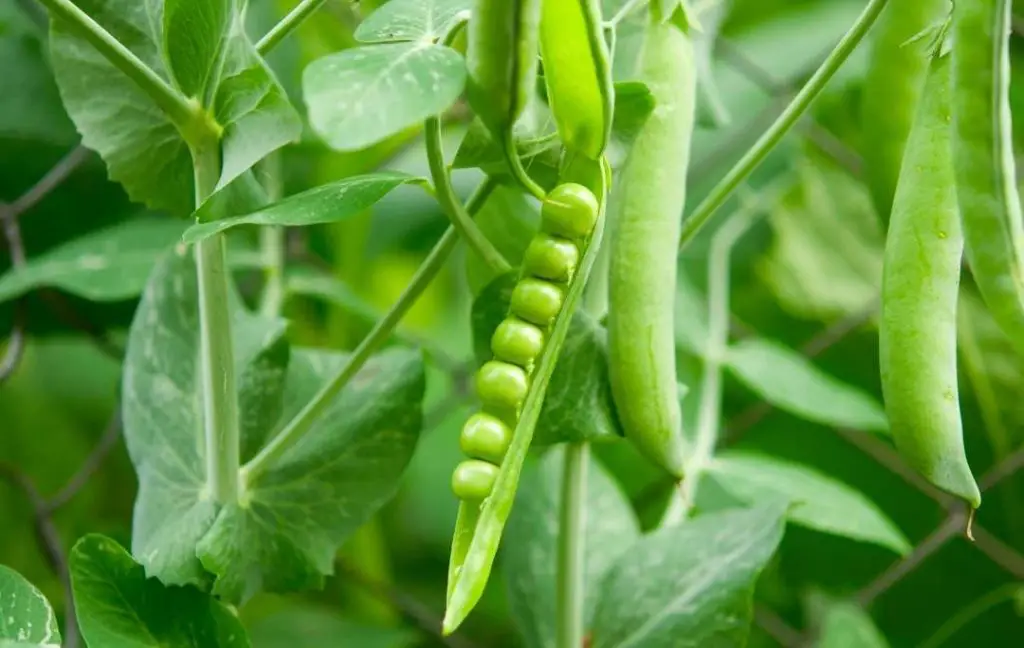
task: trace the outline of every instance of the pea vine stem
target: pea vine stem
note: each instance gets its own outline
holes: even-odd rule
[[[585,442],[568,443],[565,449],[561,491],[560,528],[557,556],[557,648],[578,648],[583,645],[584,633],[585,569],[587,512],[586,507],[590,453],[589,445]]]
[[[459,232],[453,225],[448,228],[420,266],[411,280],[390,310],[378,322],[352,353],[345,364],[335,375],[291,421],[252,459],[241,470],[242,485],[251,485],[305,435],[317,420],[327,409],[333,400],[370,358],[389,338],[399,323],[437,275],[459,242]],[[468,200],[465,209],[470,213],[475,213],[484,203],[497,184],[488,177]]]
[[[689,244],[717,211],[721,208],[736,189],[742,184],[800,119],[837,71],[856,48],[876,21],[888,0],[871,0],[852,26],[792,101],[775,121],[683,222],[680,239],[680,249]]]
[[[502,274],[511,270],[511,265],[475,224],[453,189],[449,172],[445,161],[442,141],[441,120],[437,115],[426,119],[424,132],[428,162],[437,198],[442,208],[449,218],[452,224],[467,243],[487,264],[492,270]]]
[[[261,56],[266,54],[277,45],[318,9],[325,4],[325,0],[303,0],[256,43],[256,50]]]
[[[199,299],[200,379],[206,458],[207,488],[212,499],[222,505],[237,501],[240,460],[240,434],[229,304],[228,273],[225,258],[225,237],[220,233],[198,243],[194,249]],[[193,150],[196,206],[200,205],[215,190],[220,174],[219,140],[212,140],[208,145]]]
[[[194,146],[201,146],[213,136],[219,137],[221,128],[206,112],[197,101],[187,98],[162,78],[117,39],[70,0],[40,0],[50,14],[87,41],[111,63],[127,76],[161,109],[180,131],[184,139]]]

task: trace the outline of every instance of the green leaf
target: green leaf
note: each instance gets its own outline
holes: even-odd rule
[[[507,529],[503,559],[511,613],[528,647],[535,648],[554,648],[556,644],[556,577],[562,478],[564,470],[564,447],[558,447],[549,452],[524,476]],[[611,566],[640,536],[640,529],[630,503],[614,480],[596,460],[590,460],[587,471],[585,536],[586,540],[584,627],[591,627],[602,578]]]
[[[889,644],[875,625],[868,613],[855,603],[843,601],[831,604],[826,611],[818,635],[817,648],[888,648]]]
[[[205,464],[197,374],[198,314],[195,271],[190,256],[179,249],[158,264],[139,306],[129,337],[122,393],[126,443],[140,480],[133,527],[133,552],[151,574],[170,584],[192,583],[206,588],[215,576],[214,593],[237,602],[260,590],[289,591],[319,586],[332,567],[334,554],[341,542],[391,496],[412,453],[420,427],[424,380],[422,359],[413,351],[393,350],[375,357],[367,364],[296,446],[254,480],[244,483],[237,504],[220,507],[205,497]],[[286,351],[283,321],[263,318],[245,311],[237,295],[231,293],[232,326],[239,391],[242,453],[246,458],[299,411],[347,359],[343,355],[311,350]]]
[[[493,191],[474,218],[475,223],[484,234],[511,264],[518,265],[521,261],[527,247],[537,231],[539,220],[538,210],[519,188],[499,185]],[[468,248],[465,257],[468,284],[473,294],[477,295],[500,274],[477,253],[472,248]]]
[[[223,15],[225,0],[173,0],[165,5],[164,0],[79,0],[76,4],[162,78],[180,85],[185,92],[202,91],[201,104],[208,106],[224,130],[221,155],[222,170],[217,189],[222,190],[270,152],[301,135],[301,119],[287,101],[283,91],[245,36],[239,12]],[[86,41],[58,21],[53,21],[51,31],[52,63],[65,106],[88,147],[101,153],[112,179],[121,183],[132,200],[182,217],[193,212],[193,177],[191,156],[176,127],[131,80],[113,66]]]
[[[746,339],[729,347],[726,359],[727,365],[737,378],[771,405],[805,419],[821,424],[884,433],[888,431],[887,418],[881,405],[860,389],[842,382],[817,368],[802,355],[783,345],[768,340]]]
[[[639,133],[656,106],[656,99],[646,84],[641,81],[628,81],[615,84],[615,105],[610,143],[615,147],[609,153],[614,168],[623,162],[635,138]]]
[[[115,541],[100,535],[88,535],[78,541],[71,552],[70,563],[72,585],[79,619],[79,627],[87,645],[91,648],[245,648],[250,645],[244,629],[236,616],[224,605],[210,596],[190,587],[167,586],[155,579],[146,577],[144,569]]]
[[[0,302],[8,301],[38,288],[54,288],[94,301],[117,301],[135,297],[141,293],[152,270],[154,258],[167,251],[179,241],[184,225],[179,221],[163,218],[144,217],[135,218],[89,234],[64,244],[46,253],[29,259],[25,267],[10,270],[0,278]]]
[[[780,501],[750,509],[703,515],[680,526],[658,529],[631,546],[603,581],[592,633],[592,648],[666,648],[678,646],[681,636],[692,646],[745,646],[753,611],[753,592],[756,580],[781,540],[784,528],[785,507]]]
[[[598,441],[619,439],[622,435],[615,413],[608,374],[608,363],[605,330],[586,313],[579,311],[574,314],[544,399],[532,442],[536,446],[547,445],[566,441]],[[472,321],[475,354],[480,364],[492,358],[490,339],[498,325],[507,315],[512,291],[518,278],[515,272],[500,276],[484,288],[473,304]]]
[[[368,322],[375,322],[383,316],[379,309],[374,306],[338,277],[305,268],[293,268],[286,273],[285,290],[288,295],[302,296],[322,300],[338,306],[347,312],[355,315]]]
[[[532,102],[513,128],[513,140],[524,167],[533,179],[546,189],[552,189],[558,181],[561,147],[550,111],[540,102]],[[453,168],[479,168],[489,175],[499,177],[510,177],[508,163],[502,147],[494,140],[488,127],[479,119],[474,119],[460,145],[452,164]]]
[[[425,184],[425,179],[398,172],[378,172],[346,178],[336,182],[325,184],[289,197],[251,213],[205,222],[214,215],[208,210],[200,209],[196,214],[200,222],[186,230],[183,236],[185,242],[193,243],[229,229],[243,225],[305,226],[340,221],[356,215],[373,205],[399,186],[412,183]]]
[[[27,648],[34,646],[41,648],[59,648],[61,640],[58,624],[51,606],[43,594],[34,586],[15,571],[0,564],[0,648]]]
[[[318,59],[307,67],[303,75],[303,89],[312,128],[333,148],[340,151],[354,151],[368,147],[449,108],[462,92],[466,77],[466,67],[460,54],[451,48],[422,41],[364,46],[350,49]]]
[[[419,643],[419,634],[407,628],[381,627],[353,621],[340,616],[334,612],[305,603],[300,605],[295,603],[253,624],[249,630],[253,648],[324,648],[330,646],[350,646],[354,648],[411,648]]]
[[[728,452],[715,458],[710,468],[710,474],[719,485],[736,498],[747,503],[757,503],[767,497],[787,499],[792,505],[787,514],[788,519],[796,524],[820,531],[886,547],[901,555],[908,553],[911,547],[908,540],[896,525],[866,496],[844,483],[831,478],[809,467],[768,456],[736,452]]]
[[[462,19],[468,18],[473,4],[473,0],[390,0],[367,17],[356,30],[354,35],[356,40],[367,43],[411,41],[436,41],[440,39]]]

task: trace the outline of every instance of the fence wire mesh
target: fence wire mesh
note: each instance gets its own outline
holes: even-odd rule
[[[29,475],[10,463],[0,461],[0,477],[21,491],[30,504],[37,543],[64,588],[65,648],[77,648],[80,644],[70,583],[66,545],[54,522],[54,514],[69,503],[100,467],[119,441],[121,428],[118,406],[92,452],[62,488],[48,496],[40,492]],[[924,564],[949,543],[962,536],[967,526],[966,512],[954,499],[933,487],[908,468],[891,447],[875,437],[855,430],[838,429],[834,432],[933,501],[945,518],[907,554],[870,580],[851,599],[867,609],[877,598]],[[34,185],[12,202],[0,202],[0,219],[12,268],[24,267],[27,257],[19,223],[48,195],[59,188],[92,154],[83,146],[75,146]],[[414,598],[362,573],[352,565],[341,564],[340,572],[399,611],[406,622],[452,648],[470,648],[474,644],[462,637],[441,637],[439,613]],[[752,116],[745,130],[748,135],[769,124],[794,93],[794,89],[773,79],[772,75],[727,40],[719,39],[716,51],[721,60],[776,99],[763,113]],[[1024,556],[974,519],[971,545],[1014,579],[1024,582]],[[801,123],[797,132],[856,178],[863,174],[860,156],[808,115]],[[69,326],[85,334],[103,353],[119,359],[124,352],[57,292],[45,290],[41,294],[50,309]],[[808,359],[823,353],[876,315],[879,305],[876,298],[859,311],[841,319],[805,343],[800,350]],[[759,605],[755,611],[755,623],[784,648],[811,646],[814,640],[812,629],[796,629],[770,608]],[[27,342],[24,296],[15,303],[14,325],[0,361],[0,386],[18,369]],[[1024,468],[1024,448],[1019,448],[980,477],[979,484],[985,494]],[[761,401],[726,422],[725,442],[732,442],[763,420],[772,410],[771,404]],[[426,415],[427,426],[434,427],[465,400],[464,389]],[[728,150],[720,150],[695,168],[711,168]],[[463,366],[451,370],[456,377],[467,372]],[[298,256],[308,257],[309,250],[300,250]]]

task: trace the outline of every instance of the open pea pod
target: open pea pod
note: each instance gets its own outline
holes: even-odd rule
[[[610,59],[602,31],[601,0],[543,0],[540,30],[540,46],[549,105],[555,119],[559,135],[568,150],[582,153],[596,161],[604,151],[609,139],[613,114],[614,94]]]
[[[512,509],[519,480],[542,408],[549,384],[575,312],[581,301],[587,281],[598,257],[604,229],[606,199],[610,172],[606,160],[595,161],[579,158],[572,163],[574,182],[590,179],[585,185],[597,200],[597,219],[581,250],[580,260],[565,288],[564,301],[553,321],[546,329],[543,349],[533,365],[529,375],[529,386],[518,412],[510,443],[501,461],[489,495],[478,501],[464,498],[460,506],[453,539],[449,570],[447,608],[443,624],[443,633],[449,634],[455,631],[476,605],[485,589],[499,545],[503,530]],[[590,164],[590,172],[583,172],[581,167]]]

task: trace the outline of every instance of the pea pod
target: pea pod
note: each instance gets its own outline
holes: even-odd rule
[[[644,47],[640,57],[641,77],[655,96],[657,106],[635,140],[618,179],[612,201],[610,256],[608,336],[612,393],[625,434],[643,454],[675,476],[682,478],[685,447],[676,376],[673,318],[677,267],[677,252],[694,115],[695,83],[694,51],[689,35],[672,22],[662,22],[653,16],[647,26]]]
[[[544,63],[544,73],[549,105],[554,117],[559,135],[568,150],[581,153],[595,161],[601,156],[610,136],[614,98],[611,70],[606,43],[603,36],[600,0],[544,0],[540,28],[540,47]]]
[[[865,81],[862,106],[864,171],[874,203],[881,219],[888,222],[907,139],[913,122],[928,66],[929,55],[927,38],[914,38],[931,26],[943,20],[949,10],[949,0],[890,0],[874,30],[875,34],[869,58],[869,67]]]
[[[885,405],[896,446],[907,462],[934,485],[965,500],[975,508],[980,505],[980,493],[965,456],[957,376],[957,301],[964,242],[959,217],[952,159],[949,56],[931,61],[918,110],[907,143],[895,195],[885,251],[880,332],[880,368]]]
[[[992,316],[1020,353],[1024,355],[1024,226],[1015,179],[1009,97],[1009,62],[1010,0],[957,0],[953,13],[952,42],[954,136],[953,145],[957,191],[965,239],[965,251],[975,281]]]
[[[504,527],[510,513],[518,483],[552,372],[599,250],[603,232],[607,162],[591,162],[599,171],[590,175],[598,179],[592,190],[573,183],[558,186],[543,201],[541,232],[536,239],[542,242],[554,238],[577,247],[575,254],[567,253],[555,265],[568,268],[564,282],[540,277],[531,264],[525,264],[517,289],[525,285],[537,288],[517,301],[515,290],[507,319],[497,329],[491,344],[496,358],[484,365],[477,376],[477,388],[483,411],[471,417],[462,431],[461,446],[472,458],[460,465],[453,477],[453,489],[461,499],[453,540],[448,579],[447,608],[443,625],[445,635],[455,631],[477,603],[486,585]],[[542,286],[558,292],[560,309],[549,319],[550,297]],[[481,461],[491,464],[493,470],[480,466]]]
[[[474,111],[489,128],[498,142],[505,142],[510,135],[512,127],[525,109],[535,88],[538,50],[538,35],[541,0],[478,0],[468,26],[467,65],[468,71],[467,98]]]

